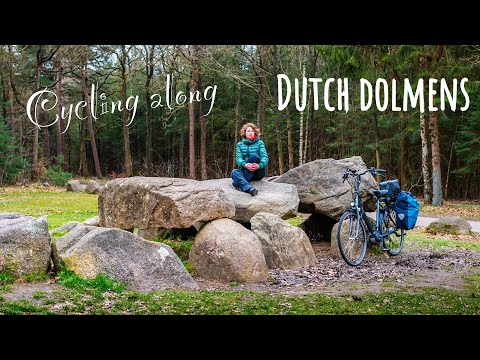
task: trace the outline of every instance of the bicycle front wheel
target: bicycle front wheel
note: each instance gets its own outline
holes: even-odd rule
[[[367,242],[367,237],[364,224],[356,213],[350,211],[346,211],[339,220],[337,236],[338,245],[342,258],[351,266],[357,266],[362,262],[366,254]]]
[[[395,232],[392,233],[386,237],[383,238],[384,246],[389,254],[393,256],[398,255],[401,251],[403,247],[405,233],[404,229],[398,228],[397,221],[396,213],[392,208],[388,208],[385,212],[382,224],[382,229],[383,233],[387,233],[390,229],[394,228]]]

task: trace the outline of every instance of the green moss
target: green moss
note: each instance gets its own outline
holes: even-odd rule
[[[303,218],[299,215],[297,213],[296,217],[290,218],[286,220],[285,221],[291,225],[294,226],[298,226],[305,221],[305,218]]]
[[[16,277],[18,265],[14,262],[13,254],[10,252],[5,255],[4,260],[3,266],[0,267],[0,271],[5,274],[8,274],[14,278]]]
[[[182,260],[182,262],[186,269],[192,276],[195,275],[196,275],[194,267],[192,263],[188,260]]]

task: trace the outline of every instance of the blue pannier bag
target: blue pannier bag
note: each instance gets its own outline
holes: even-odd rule
[[[409,192],[401,191],[396,200],[394,207],[397,217],[397,226],[402,229],[407,230],[413,229],[416,223],[419,213],[420,206],[415,196],[414,196]]]

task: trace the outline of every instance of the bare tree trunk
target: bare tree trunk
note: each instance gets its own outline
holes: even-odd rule
[[[18,136],[20,148],[20,153],[23,154],[24,150],[25,142],[23,124],[23,119],[21,116],[15,119],[14,113],[14,107],[13,102],[16,97],[17,102],[20,103],[15,86],[14,80],[13,57],[13,46],[9,44],[9,99],[11,108],[10,117],[12,119],[14,119],[12,123],[15,127],[15,120],[17,121],[18,125]]]
[[[310,116],[308,116],[306,117],[305,130],[304,144],[303,153],[303,163],[306,163],[307,161],[307,149],[310,145],[308,144],[309,130],[309,125],[310,121],[309,120]],[[309,109],[309,107],[307,103],[307,109]],[[311,87],[310,90],[311,91],[312,91]],[[306,102],[308,103],[308,101]]]
[[[9,68],[8,87],[9,109],[9,116],[10,128],[12,136],[12,138],[14,137],[15,129],[14,130],[15,122],[14,104],[13,81],[13,49],[12,45],[8,45],[9,53],[9,59],[8,64]],[[21,140],[20,138],[20,142],[21,144]]]
[[[420,130],[422,149],[422,168],[423,184],[424,182],[423,189],[424,204],[431,204],[431,198],[430,177],[428,163],[428,151],[427,134],[426,132],[427,128],[425,122],[425,113],[420,113]]]
[[[375,145],[376,163],[376,168],[382,169],[381,168],[381,158],[379,140],[379,135],[378,126],[377,113],[374,113],[373,115],[374,129]],[[377,181],[379,180],[377,177]]]
[[[49,136],[49,127],[43,127],[42,129],[42,133],[44,149],[44,157],[45,165],[46,165],[48,169],[51,165],[50,143]],[[43,113],[41,116],[44,119],[48,117],[48,114]]]
[[[294,168],[294,159],[293,142],[293,138],[291,122],[291,119],[289,107],[287,104],[286,111],[287,129],[288,135],[287,133],[288,149],[288,156],[289,160],[288,162],[289,166],[289,170]]]
[[[195,114],[194,103],[192,100],[189,104],[189,179],[196,179],[195,159],[196,155],[195,150]],[[192,93],[194,93],[196,89],[196,55],[195,50],[191,59],[192,65],[191,79],[189,91]]]
[[[38,126],[34,126],[33,140],[32,147],[32,152],[31,175],[31,180],[35,182],[38,178],[38,148],[39,134],[39,130]],[[40,87],[41,64],[39,59],[39,55],[37,53],[36,79],[35,82],[35,87],[36,91],[39,91]]]
[[[304,110],[300,111],[300,117],[299,122],[300,126],[299,133],[299,165],[305,164],[304,163],[304,158],[303,145],[304,137],[303,122]],[[302,80],[305,76],[305,49],[303,45],[301,47],[301,66]],[[302,89],[300,92],[304,91],[303,90],[303,86],[301,84],[300,86]],[[303,100],[303,96],[302,94],[302,98]]]
[[[91,110],[90,104],[90,100],[88,94],[86,82],[86,63],[84,62],[81,69],[82,86],[82,90],[87,103],[86,110],[89,134],[94,162],[96,176],[101,179],[103,177],[101,171],[99,159],[98,154],[93,126]],[[123,112],[126,113],[126,111]]]
[[[263,123],[265,108],[265,89],[263,83],[263,81],[261,77],[258,78],[259,83],[258,85],[259,89],[259,93],[257,107],[257,125],[259,129],[261,134],[263,135]]]
[[[122,113],[124,140],[125,166],[126,176],[128,177],[132,176],[132,160],[130,146],[128,122],[128,112],[125,108]],[[127,96],[126,92],[127,88],[127,56],[128,54],[124,44],[122,47],[122,59],[121,63],[122,69],[122,101],[125,106],[127,100]]]
[[[80,172],[81,176],[85,177],[89,177],[88,166],[86,151],[85,130],[85,121],[81,120],[80,123]],[[87,117],[86,112],[86,107],[84,107],[83,110],[83,118]],[[85,95],[83,91],[82,92],[82,101],[86,101]]]
[[[0,84],[2,91],[2,95],[1,99],[2,103],[4,101],[6,102],[8,98],[8,85],[5,85],[5,82],[1,65],[1,62],[0,64]],[[2,116],[5,120],[7,117],[7,112],[5,107],[3,106],[1,106],[2,112]]]
[[[468,198],[469,190],[472,174],[472,172],[469,172],[468,175],[466,183],[466,186],[464,186],[464,197],[463,195],[464,200],[467,200]]]
[[[429,119],[429,126],[431,143],[432,159],[432,205],[435,206],[441,205],[443,201],[442,192],[441,169],[441,165],[438,122],[438,112],[430,112]],[[422,137],[422,171],[424,178],[424,199],[425,203],[430,203],[429,190],[429,178],[427,182],[424,175],[428,173],[428,167],[427,163],[428,151],[426,137],[425,135],[425,141]],[[432,77],[435,77],[436,69],[436,65],[440,60],[443,54],[444,46],[442,45],[437,45],[434,52],[425,57],[427,58],[426,65]],[[422,135],[422,128],[425,128],[424,124],[425,120],[424,114],[421,114],[421,137]],[[426,134],[426,128],[423,133]],[[426,164],[423,164],[424,160]],[[424,169],[425,165],[426,172]]]
[[[408,163],[407,155],[406,130],[405,112],[400,112],[399,116],[400,120],[400,185],[403,189],[407,187],[407,161]]]
[[[151,108],[150,89],[150,85],[154,70],[154,66],[153,61],[155,45],[151,45],[150,50],[145,46],[146,56],[146,75],[147,75],[145,84],[146,106],[146,164],[147,176],[152,176],[152,139],[151,116]]]
[[[283,147],[281,135],[280,122],[279,118],[280,116],[279,111],[275,116],[275,125],[276,137],[278,153],[278,167],[279,175],[282,175],[284,172],[284,170]],[[274,87],[274,97],[277,98],[277,87]]]
[[[459,125],[460,121],[458,119],[455,127],[455,131],[453,136],[452,145],[450,151],[448,166],[447,171],[445,189],[445,195],[444,197],[446,201],[448,198],[448,189],[450,173],[453,156],[455,145],[455,141]]]
[[[280,112],[276,110],[275,119],[275,128],[277,145],[278,157],[278,169],[279,175],[282,175],[284,172],[283,147],[280,126]],[[276,45],[273,45],[273,67],[276,73],[280,73],[278,66],[277,48]],[[273,87],[274,97],[277,107],[278,110],[278,89],[276,86]]]
[[[313,89],[311,84],[310,91],[310,96],[309,103],[310,111],[306,137],[306,145],[308,142],[308,154],[307,161],[312,161],[313,159],[312,151],[313,145],[313,132],[314,112],[314,108]],[[311,47],[310,49],[312,52],[311,70],[310,75],[311,78],[315,78],[317,65],[318,53],[315,48]],[[305,153],[307,153],[307,146],[305,146]]]
[[[438,122],[438,113],[438,111],[430,112],[430,132],[432,152],[432,190],[433,188],[432,205],[437,206],[442,205],[443,201],[442,191],[441,170],[441,165],[440,144]]]
[[[207,180],[207,172],[206,149],[206,124],[203,112],[203,101],[201,77],[201,65],[202,64],[198,63],[198,70],[197,74],[198,84],[198,90],[200,94],[201,98],[199,102],[199,113],[200,135],[200,149],[201,171],[201,180]]]
[[[57,134],[56,132],[57,154],[57,164],[61,155],[63,158],[61,165],[64,171],[68,170],[68,153],[65,148],[65,136],[63,132],[64,130],[64,121],[61,115],[62,99],[62,67],[60,55],[57,55],[55,61],[56,79],[56,83],[57,107],[56,106],[58,119],[56,126]]]
[[[266,91],[266,73],[264,67],[266,63],[266,53],[265,55],[266,50],[265,45],[258,45],[257,50],[258,48],[259,60],[259,67],[257,72],[258,90],[259,95],[258,99],[257,108],[257,125],[261,133],[263,136],[265,111]]]
[[[38,45],[38,49],[36,53],[36,72],[35,87],[36,91],[40,91],[40,78],[41,74],[42,64],[50,60],[58,50],[60,46],[53,48],[44,56],[43,52],[44,48],[44,45]],[[38,126],[34,126],[33,142],[32,147],[31,179],[34,181],[38,179],[39,170],[38,163],[38,152],[39,134],[39,130]],[[45,144],[45,154],[47,157],[47,161],[49,161],[49,144],[48,137],[44,138]],[[43,119],[43,112],[41,112],[39,116]],[[43,133],[48,135],[48,129],[48,127],[47,131]]]
[[[185,154],[184,150],[185,146],[185,123],[184,118],[185,118],[182,114],[181,121],[181,136],[180,141],[179,162],[179,177],[183,178],[185,176],[184,173],[184,164]]]
[[[235,117],[235,129],[233,141],[233,159],[232,170],[236,168],[236,147],[237,139],[239,138],[240,124],[240,114],[241,92],[241,85],[238,81],[236,85],[237,89],[236,96]]]

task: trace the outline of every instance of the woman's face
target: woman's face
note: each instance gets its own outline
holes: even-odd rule
[[[248,140],[252,140],[254,138],[255,134],[255,132],[253,128],[249,126],[249,128],[248,126],[245,132],[246,137]]]

